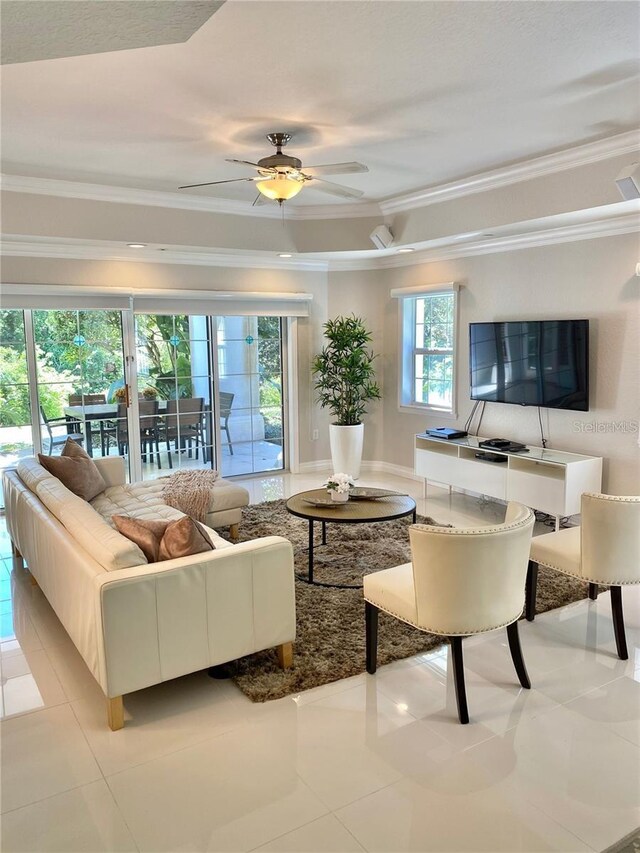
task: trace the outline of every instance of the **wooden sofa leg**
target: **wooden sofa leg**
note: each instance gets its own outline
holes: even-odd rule
[[[11,542],[11,547],[12,557],[15,565],[19,567],[23,567],[24,565],[23,557],[22,555],[12,540]]]
[[[36,578],[30,573],[29,574],[30,582],[31,586],[36,587],[40,586],[39,585]]]
[[[231,524],[229,527],[229,532],[232,539],[237,539],[239,535],[239,523],[234,523],[236,524]]]
[[[109,727],[113,732],[123,728],[124,724],[124,719],[123,696],[121,695],[111,698],[107,698],[107,707],[108,723]]]
[[[283,670],[291,667],[293,663],[293,644],[290,642],[279,645],[277,648],[278,659],[279,665]]]

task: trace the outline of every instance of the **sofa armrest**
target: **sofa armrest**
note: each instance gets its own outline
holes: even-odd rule
[[[94,459],[95,464],[106,483],[108,487],[120,485],[124,485],[126,481],[126,461],[124,457],[106,457]]]
[[[245,655],[292,641],[295,637],[295,608],[293,550],[290,542],[280,537],[268,537],[199,555],[109,573],[97,578],[106,678],[107,697],[114,697]]]

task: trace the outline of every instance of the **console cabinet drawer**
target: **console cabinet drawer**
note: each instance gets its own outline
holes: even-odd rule
[[[543,474],[537,474],[515,470],[508,470],[507,496],[509,500],[517,501],[531,507],[553,515],[565,515],[565,484],[564,479],[550,477]]]

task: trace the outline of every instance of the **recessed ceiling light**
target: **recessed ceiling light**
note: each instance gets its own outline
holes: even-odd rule
[[[279,252],[278,257],[283,258],[290,258],[293,256],[292,253],[280,253]]]
[[[397,249],[397,253],[409,253],[414,252],[414,248],[406,247],[401,248]]]
[[[146,248],[147,244],[137,243],[131,243],[127,244],[128,247],[134,249],[141,249]]]

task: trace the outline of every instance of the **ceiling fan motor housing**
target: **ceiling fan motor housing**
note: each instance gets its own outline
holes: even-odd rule
[[[302,162],[300,159],[280,153],[275,154],[258,160],[258,166],[265,169],[276,169],[283,172],[294,171],[300,171],[302,167]]]

